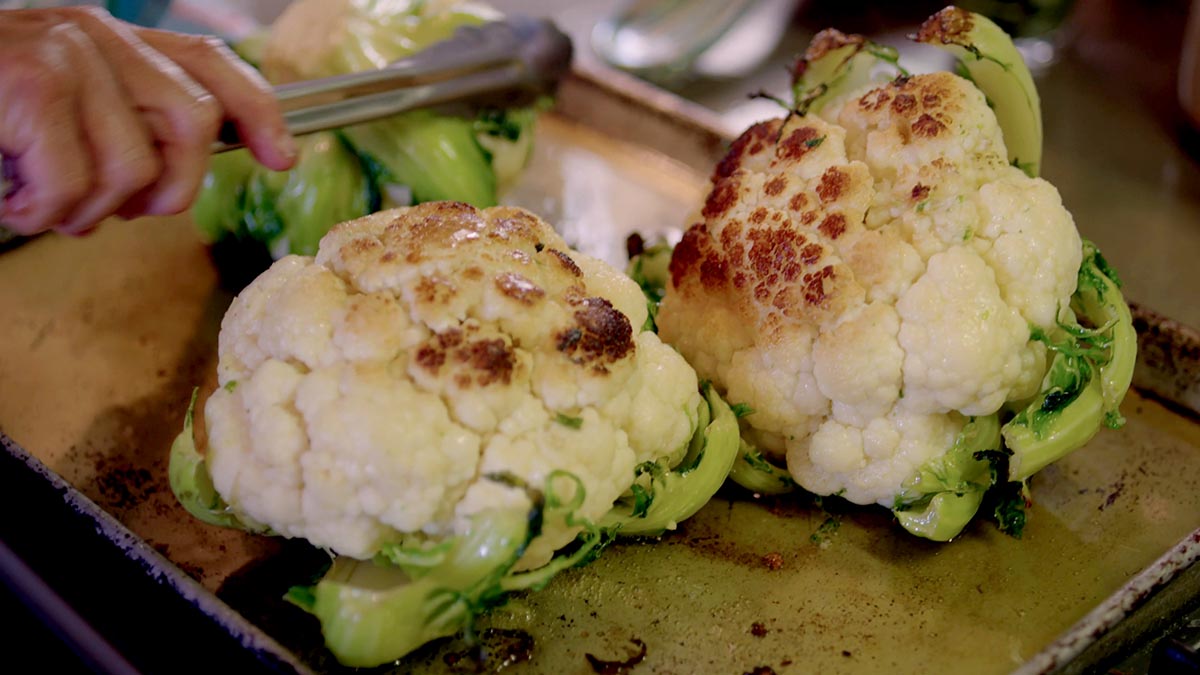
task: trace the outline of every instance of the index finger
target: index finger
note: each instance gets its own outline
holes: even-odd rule
[[[229,119],[233,121],[253,155],[268,168],[285,171],[295,163],[296,145],[286,127],[280,106],[267,82],[248,64],[243,61],[218,38],[183,34],[151,29],[138,29],[138,36],[153,48],[172,60],[217,99]]]

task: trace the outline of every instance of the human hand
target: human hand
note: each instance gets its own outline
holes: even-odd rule
[[[281,171],[293,166],[296,149],[267,83],[218,39],[136,27],[117,20],[98,8],[74,8],[0,11],[0,154],[15,172],[14,187],[0,203],[0,222],[21,235],[53,230],[69,234],[84,234],[109,215],[128,217],[177,213],[189,207],[205,174],[210,148],[224,119],[232,120],[254,156],[267,167]]]

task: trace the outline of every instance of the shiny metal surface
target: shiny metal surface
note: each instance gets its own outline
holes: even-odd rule
[[[284,120],[291,134],[300,135],[366,122],[417,108],[474,100],[487,96],[506,103],[521,99],[528,101],[553,92],[571,64],[572,42],[548,20],[515,16],[504,21],[460,28],[452,38],[381,69],[275,86],[275,96],[285,105]],[[226,123],[212,149],[215,154],[244,146],[234,126]],[[0,198],[4,187],[0,182]]]

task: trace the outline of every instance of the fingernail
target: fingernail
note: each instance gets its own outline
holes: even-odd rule
[[[292,135],[285,129],[281,129],[276,132],[275,141],[275,145],[285,159],[289,162],[295,161],[298,151],[296,142]]]

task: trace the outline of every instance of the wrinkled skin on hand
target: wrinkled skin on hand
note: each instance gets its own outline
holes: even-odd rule
[[[279,170],[291,167],[295,152],[278,107],[265,82],[217,39],[135,27],[118,21],[99,8],[75,8],[0,11],[0,155],[17,170],[15,183],[0,206],[0,222],[22,235],[54,230],[69,234],[84,234],[109,215],[133,216],[179,213],[191,204],[206,170],[210,147],[224,119],[232,120],[260,163]]]

